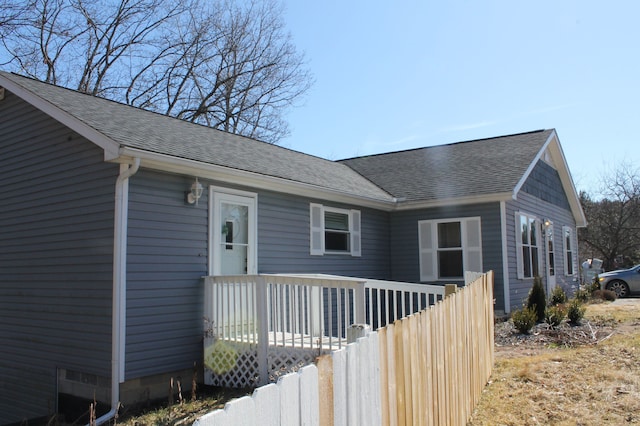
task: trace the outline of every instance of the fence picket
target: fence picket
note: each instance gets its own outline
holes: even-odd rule
[[[319,426],[319,396],[318,391],[319,387],[318,374],[318,369],[312,365],[303,367],[298,373],[299,377],[300,413],[300,417],[299,424],[303,426]]]
[[[255,389],[253,395],[255,410],[259,417],[261,426],[280,426],[281,422],[279,409],[275,409],[275,407],[280,407],[281,403],[280,390],[278,386],[272,383]]]
[[[352,343],[347,345],[345,349],[346,355],[346,395],[347,425],[357,425],[359,424],[358,420],[360,412],[361,396],[360,381],[358,379],[358,343]]]
[[[319,420],[321,425],[332,425],[334,422],[334,382],[333,359],[331,355],[325,355],[317,358],[318,378],[319,410]]]
[[[231,424],[239,426],[251,426],[256,424],[256,412],[253,397],[246,396],[238,399],[233,400],[226,404],[224,411],[226,412],[227,416],[225,420],[227,424]]]
[[[346,349],[343,349],[333,352],[332,356],[333,364],[333,383],[334,405],[334,423],[336,426],[348,424],[347,415],[347,384],[346,361]]]
[[[278,381],[278,386],[280,387],[281,399],[284,403],[279,404],[281,425],[286,426],[293,426],[299,424],[300,412],[300,407],[299,378],[297,373],[292,373],[280,377]]]

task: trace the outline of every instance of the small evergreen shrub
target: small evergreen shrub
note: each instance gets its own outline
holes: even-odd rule
[[[527,308],[533,309],[536,314],[536,321],[540,322],[544,321],[545,316],[546,302],[546,297],[544,287],[542,283],[542,279],[537,276],[534,279],[532,288],[529,293],[526,305]]]
[[[566,311],[564,305],[555,305],[548,307],[545,311],[545,321],[550,327],[555,328],[559,326],[566,317]]]
[[[577,298],[572,300],[569,304],[567,311],[567,315],[569,322],[573,325],[579,325],[584,316],[586,308],[582,304]]]
[[[519,310],[515,310],[512,314],[511,318],[515,327],[520,333],[525,334],[529,334],[530,331],[536,323],[537,316],[535,309],[524,307]]]
[[[563,304],[567,303],[567,297],[565,292],[563,288],[559,286],[555,286],[550,296],[550,299],[549,304],[552,306]]]
[[[580,301],[578,302],[584,303],[588,301],[591,297],[592,296],[592,292],[590,289],[586,288],[579,288],[579,289],[575,291],[574,296],[575,300]]]
[[[600,289],[600,285],[599,280],[597,274],[596,276],[592,282],[587,284],[585,284],[585,288],[591,293],[593,293],[595,291]]]

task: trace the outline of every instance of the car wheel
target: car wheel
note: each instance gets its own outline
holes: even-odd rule
[[[624,281],[618,280],[613,280],[607,285],[607,289],[615,292],[617,297],[619,298],[623,298],[628,296],[630,291],[628,286]]]

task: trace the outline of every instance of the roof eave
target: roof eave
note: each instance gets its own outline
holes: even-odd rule
[[[0,85],[33,106],[71,129],[94,143],[103,149],[105,161],[115,160],[119,154],[119,144],[77,118],[60,108],[20,85],[0,74]]]
[[[133,158],[141,158],[141,167],[178,174],[189,175],[221,182],[252,187],[258,189],[300,195],[316,199],[320,199],[389,211],[393,210],[395,206],[395,201],[391,196],[378,198],[359,195],[306,183],[208,163],[153,152],[129,147],[121,147],[120,152],[120,157],[115,161],[126,162]]]
[[[480,204],[507,201],[513,199],[513,194],[510,192],[505,192],[503,193],[497,193],[482,195],[477,195],[434,200],[418,200],[408,201],[398,200],[394,211],[401,211],[443,207],[455,205],[457,206],[461,205]]]

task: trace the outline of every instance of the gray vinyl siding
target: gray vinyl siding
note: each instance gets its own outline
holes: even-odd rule
[[[193,178],[160,173],[143,169],[130,179],[129,209],[125,380],[188,368],[202,360],[203,288],[201,277],[208,274],[208,190],[205,190],[198,206],[185,204],[184,193],[191,185]],[[362,257],[339,255],[310,256],[309,203],[318,201],[271,192],[258,192],[258,273],[323,273],[389,279],[388,213],[361,208],[362,244]],[[231,187],[217,182],[201,181],[206,186]],[[334,207],[353,208],[349,206],[330,204]],[[252,188],[232,187],[247,191]]]
[[[102,150],[7,92],[4,100],[0,102],[0,254],[0,425],[50,414],[56,403],[56,372],[58,367],[109,377],[111,352],[111,296],[113,237],[114,191],[118,165],[104,163]]]
[[[558,172],[549,164],[541,160],[539,160],[522,187],[521,191],[530,195],[540,200],[568,211],[570,210],[570,205],[566,194],[564,191]]]
[[[570,226],[573,230],[574,258],[574,265],[577,265],[577,236],[575,220],[571,212],[557,172],[545,163],[539,162],[515,200],[506,203],[507,238],[511,310],[519,309],[525,300],[533,284],[533,278],[517,279],[517,266],[516,225],[515,220],[516,212],[522,212],[536,217],[541,220],[548,219],[552,221],[554,225],[555,270],[556,284],[562,286],[570,295],[577,285],[577,274],[573,276],[566,276],[564,266],[564,245],[562,241],[562,226]],[[539,256],[543,272],[543,280],[546,285],[546,266],[545,257],[547,252],[545,247]],[[545,200],[537,197],[545,197]]]
[[[389,213],[369,209],[296,197],[268,192],[258,194],[258,243],[259,247],[258,266],[259,273],[324,273],[367,278],[390,279],[389,230]],[[361,214],[361,240],[362,254],[359,258],[344,254],[310,255],[310,203],[318,203],[330,207],[359,210]]]
[[[457,206],[397,212],[391,214],[391,278],[398,281],[415,282],[420,282],[418,228],[418,221],[425,220],[472,217],[477,216],[481,217],[482,258],[484,271],[493,270],[495,282],[494,286],[495,292],[494,296],[498,304],[503,299],[503,286],[502,253],[500,223],[500,208],[499,203],[480,204]],[[450,280],[434,283],[443,284],[451,282]],[[501,309],[497,304],[495,309]]]
[[[127,269],[127,309],[125,371],[125,380],[189,368],[202,359],[201,342],[202,337],[203,289],[201,277],[207,274],[208,252],[208,194],[205,190],[198,204],[186,204],[184,194],[193,182],[193,178],[159,173],[142,169],[130,179]]]

